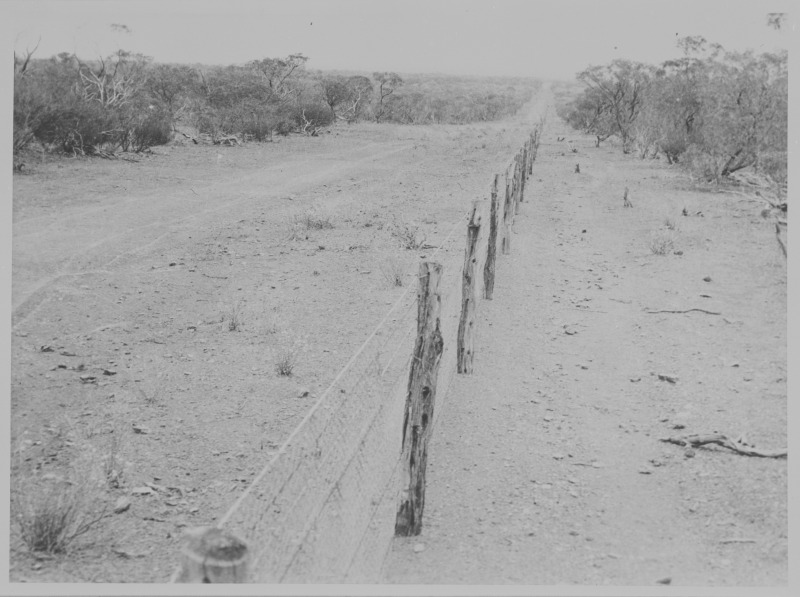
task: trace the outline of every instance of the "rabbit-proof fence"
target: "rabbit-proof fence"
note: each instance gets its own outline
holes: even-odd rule
[[[376,582],[391,544],[402,495],[407,495],[409,456],[403,448],[404,426],[411,399],[409,373],[416,336],[421,333],[415,314],[418,294],[409,286],[340,372],[290,435],[213,528],[188,531],[181,562],[172,577],[172,582],[341,583]],[[436,407],[428,431],[434,429],[450,382],[457,371],[470,367],[461,360],[471,359],[470,334],[475,328],[467,319],[480,299],[492,297],[495,254],[510,252],[511,227],[538,149],[540,123],[504,172],[505,188],[498,184],[499,175],[494,176],[491,201],[476,201],[427,260],[443,264],[439,288],[439,325],[443,344],[435,386]],[[472,235],[472,252],[463,245],[466,221],[468,246]],[[495,233],[491,233],[493,212],[496,216]]]

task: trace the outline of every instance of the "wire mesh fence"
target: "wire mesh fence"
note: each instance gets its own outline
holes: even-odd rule
[[[376,582],[393,537],[401,478],[402,432],[410,360],[417,330],[416,289],[413,285],[407,289],[286,440],[215,526],[245,540],[249,552],[247,581],[260,583],[345,582]],[[445,343],[441,357],[432,426],[436,427],[451,380],[456,373],[456,339],[462,308],[462,274],[467,212],[428,259],[442,264],[440,327]],[[488,249],[490,206],[488,199],[478,203],[481,227],[475,258],[475,301],[483,297],[483,271]],[[172,581],[181,579],[180,569],[175,572]],[[501,215],[503,193],[499,196]],[[514,175],[506,171],[507,181]]]

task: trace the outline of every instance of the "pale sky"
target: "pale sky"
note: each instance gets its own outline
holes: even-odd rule
[[[674,41],[684,35],[701,35],[728,48],[768,51],[787,46],[795,34],[795,15],[791,14],[780,32],[766,26],[767,12],[790,12],[791,1],[645,0],[494,0],[229,0],[222,2],[171,0],[29,0],[0,3],[0,14],[14,50],[22,54],[42,40],[35,57],[48,57],[63,51],[74,52],[86,60],[121,48],[151,56],[158,62],[241,64],[254,59],[302,53],[309,57],[308,69],[492,75],[513,75],[568,79],[590,64],[603,64],[617,57],[655,63],[680,55]],[[112,24],[126,25],[130,32],[114,30]]]

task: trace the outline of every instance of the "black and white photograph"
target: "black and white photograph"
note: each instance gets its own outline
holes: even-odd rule
[[[784,595],[799,587],[790,559],[790,405],[788,179],[799,141],[790,128],[789,53],[798,32],[792,2],[696,0],[17,0],[0,3],[0,21],[14,64],[3,73],[4,155],[2,384],[5,410],[3,542],[3,595]]]

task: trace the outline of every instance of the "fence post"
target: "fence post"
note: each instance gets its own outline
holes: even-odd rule
[[[439,366],[444,344],[440,328],[441,298],[439,288],[443,265],[432,262],[421,262],[419,270],[417,336],[411,363],[406,401],[402,443],[403,486],[395,526],[395,536],[412,536],[421,533],[425,493],[425,480],[427,457],[427,447],[433,415]]]
[[[532,175],[533,163],[535,160],[536,139],[535,141],[536,133],[536,129],[531,133],[530,140],[530,150],[531,150],[530,154],[528,172],[529,175]]]
[[[186,531],[186,542],[182,550],[181,567],[177,582],[184,583],[246,583],[248,553],[246,544],[238,538],[215,527],[197,527]]]
[[[527,179],[528,147],[527,142],[525,143],[523,149],[521,150],[520,167],[520,203],[524,201],[524,191],[526,184]]]
[[[481,225],[481,219],[478,213],[479,201],[474,201],[467,227],[467,240],[462,277],[462,306],[457,339],[457,373],[471,374],[473,368],[474,346],[475,305],[476,300],[475,283],[476,248]]]
[[[484,298],[492,301],[495,276],[496,248],[498,221],[498,185],[499,175],[495,174],[493,180],[491,191],[490,218],[490,229],[487,250],[487,256],[484,271]]]
[[[512,191],[511,186],[512,182],[509,176],[508,167],[505,172],[505,195],[503,209],[503,224],[504,226],[502,244],[502,254],[506,255],[510,254],[511,244],[511,225],[512,217],[511,210],[513,209],[512,200]]]
[[[514,207],[514,214],[516,215],[520,213],[520,205],[522,198],[522,190],[523,184],[522,179],[521,156],[521,152],[519,152],[515,157],[514,176],[515,184]]]

